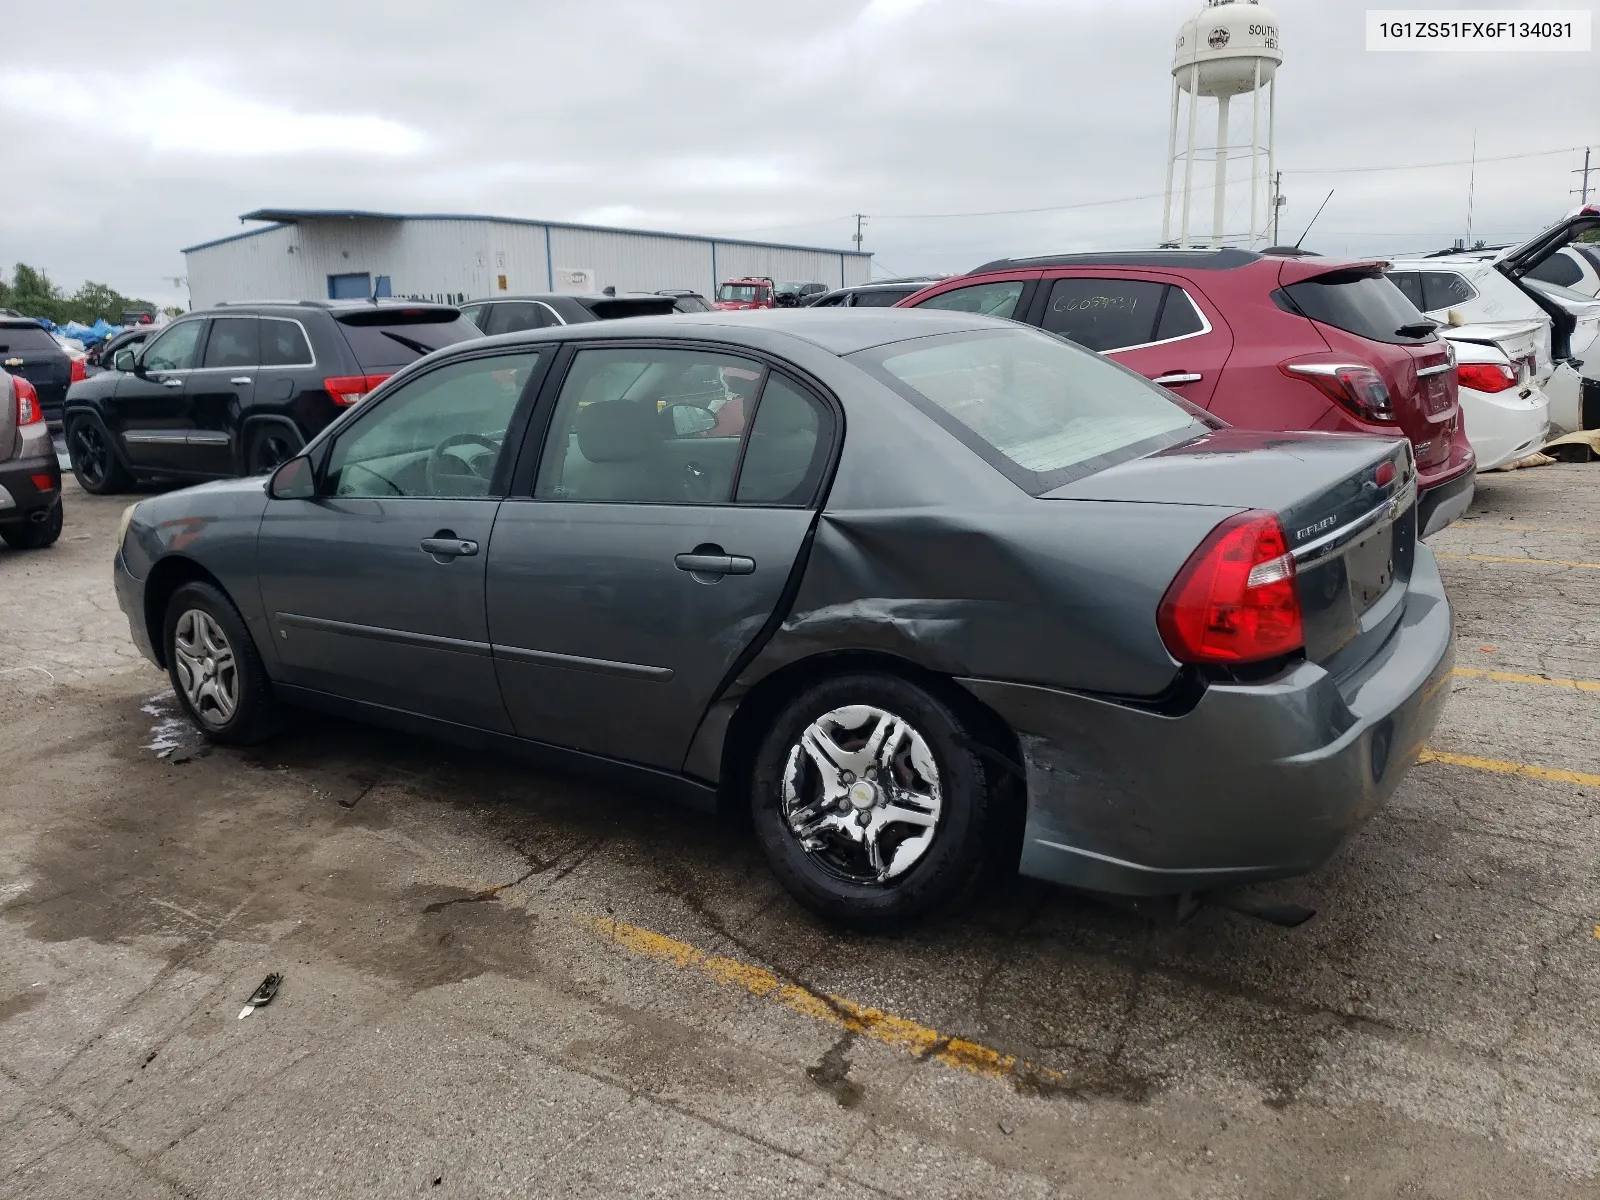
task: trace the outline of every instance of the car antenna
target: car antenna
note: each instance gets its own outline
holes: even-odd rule
[[[1296,249],[1299,249],[1304,241],[1315,221],[1331,199],[1335,191],[1331,188],[1329,193],[1308,224],[1305,230],[1298,241],[1294,244]]]

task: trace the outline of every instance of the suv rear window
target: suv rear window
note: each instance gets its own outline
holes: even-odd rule
[[[1103,468],[1187,441],[1209,428],[1165,391],[1123,367],[1056,336],[1021,328],[915,339],[860,352],[851,359],[912,402],[1024,490],[1036,495]]]
[[[1432,331],[1400,334],[1402,328],[1429,322],[1411,300],[1381,270],[1336,271],[1289,285],[1273,295],[1279,306],[1318,322],[1370,340],[1394,344],[1421,344],[1434,338]]]
[[[581,301],[600,321],[635,316],[664,315],[672,313],[675,309],[676,302],[673,297],[641,296],[637,297],[619,297],[588,301]]]
[[[335,314],[336,320],[362,369],[392,368],[404,365],[428,353],[452,344],[483,336],[478,328],[460,317],[457,310],[449,308],[401,310],[379,308]]]
[[[41,326],[32,323],[24,325],[12,325],[0,326],[0,343],[12,354],[51,352],[64,355],[67,351]]]

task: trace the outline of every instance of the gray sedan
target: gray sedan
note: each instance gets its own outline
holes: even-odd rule
[[[1233,431],[1110,361],[1037,330],[959,312],[806,310],[668,317],[544,329],[450,346],[397,374],[268,479],[229,480],[143,500],[130,509],[114,566],[118,592],[139,649],[168,672],[189,718],[215,741],[250,742],[275,731],[286,708],[321,710],[631,781],[700,807],[746,806],[775,873],[800,901],[830,918],[877,927],[901,923],[958,899],[996,862],[1063,885],[1126,895],[1187,895],[1306,871],[1327,857],[1397,787],[1439,714],[1451,661],[1451,616],[1432,554],[1416,540],[1415,470],[1404,440]]]

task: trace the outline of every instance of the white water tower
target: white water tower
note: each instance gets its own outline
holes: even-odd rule
[[[1275,161],[1274,80],[1282,59],[1277,18],[1257,0],[1208,0],[1205,8],[1181,26],[1175,48],[1162,243],[1191,246],[1191,218],[1196,157],[1208,150],[1212,157],[1212,218],[1208,245],[1238,244],[1250,249],[1266,242],[1271,228]],[[1230,150],[1230,100],[1245,93],[1252,97],[1248,155],[1240,149]],[[1196,143],[1201,101],[1216,102],[1216,143],[1205,148]],[[1227,207],[1230,174],[1235,178],[1235,199],[1240,185],[1249,186],[1249,224]],[[1176,238],[1174,234],[1174,178],[1180,160],[1183,172]],[[1186,95],[1185,141],[1179,150],[1180,100]],[[1263,145],[1263,98],[1265,102],[1265,141]]]

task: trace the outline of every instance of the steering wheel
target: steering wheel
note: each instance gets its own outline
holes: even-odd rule
[[[452,482],[458,483],[465,478],[490,483],[490,477],[482,474],[474,463],[446,453],[457,446],[477,445],[491,452],[490,462],[491,467],[501,448],[501,441],[474,433],[461,433],[447,437],[433,448],[426,462],[425,475],[429,494],[436,496],[462,494],[450,489]]]

